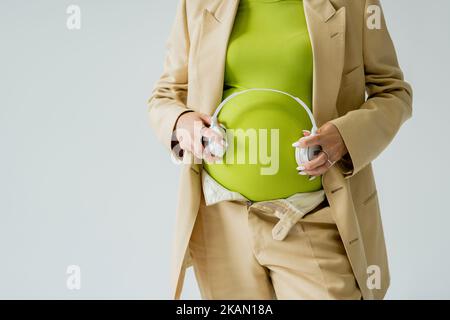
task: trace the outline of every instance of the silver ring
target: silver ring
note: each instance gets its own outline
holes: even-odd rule
[[[329,155],[326,151],[322,149],[321,152],[324,152],[322,153],[326,154],[327,158],[327,161],[329,161]]]
[[[327,157],[327,162],[331,164],[330,165],[329,167],[333,166],[336,161],[332,161],[329,159],[329,155],[326,151],[322,149],[321,151],[325,153]]]

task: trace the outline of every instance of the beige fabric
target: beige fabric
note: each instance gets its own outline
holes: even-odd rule
[[[261,210],[255,205],[248,206],[238,201],[225,201],[206,207],[203,198],[190,243],[190,251],[199,288],[203,299],[361,299],[361,294],[354,276],[338,231],[331,214],[329,206],[325,206],[307,215],[296,224],[283,241],[274,240],[271,235],[271,231],[278,221],[273,212],[284,209],[274,204],[274,210]]]
[[[365,23],[373,13],[369,6],[381,6],[378,0],[304,0],[305,13],[312,44],[314,60],[313,103],[313,115],[319,127],[328,121],[335,124],[342,135],[349,153],[322,176],[322,184],[335,221],[364,299],[380,299],[384,297],[390,281],[387,256],[376,186],[371,163],[391,142],[404,122],[412,116],[412,91],[410,85],[405,81],[383,16],[380,29],[369,29]],[[173,147],[172,134],[176,121],[180,114],[189,109],[212,114],[222,99],[224,67],[228,38],[232,29],[239,0],[179,0],[176,16],[166,44],[167,49],[163,72],[155,85],[149,100],[149,119],[159,139],[169,151]],[[201,166],[190,152],[186,152],[182,160],[186,162],[181,167],[173,256],[172,285],[172,297],[178,299],[181,295],[185,271],[191,262],[188,246],[199,208],[202,193],[201,184]],[[370,287],[366,285],[371,264],[380,269],[381,287]]]
[[[222,186],[203,169],[201,173],[202,177],[202,188],[206,206],[215,204],[221,201],[228,200],[232,200],[246,202],[250,200],[241,194],[237,192],[231,191]]]
[[[287,235],[290,229],[305,215],[326,199],[324,190],[319,190],[314,192],[300,193],[295,194],[285,199],[278,199],[270,201],[265,201],[255,202],[252,207],[272,214],[281,220],[274,226],[272,231],[273,239],[278,240],[283,240]],[[247,203],[252,202],[239,193],[231,191],[225,188],[216,181],[203,169],[202,172],[202,186],[205,203],[207,206],[215,204],[222,201],[232,200]]]

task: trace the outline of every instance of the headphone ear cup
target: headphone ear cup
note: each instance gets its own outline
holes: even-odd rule
[[[212,124],[210,128],[216,132],[221,136],[223,140],[222,141],[223,145],[219,143],[214,139],[210,138],[207,139],[207,147],[213,156],[222,157],[225,153],[228,146],[227,139],[226,131],[226,127],[222,125],[216,125]]]
[[[315,158],[316,155],[322,150],[321,146],[317,145],[313,146],[304,148],[295,148],[295,157],[298,165],[301,165],[302,163],[310,161]]]
[[[298,165],[303,165],[301,164],[308,161],[307,149],[303,148],[297,148],[299,147],[295,148],[295,155],[296,161]]]
[[[321,150],[321,147],[317,145],[314,146],[306,148],[308,149],[307,152],[307,153],[309,161],[315,158]]]

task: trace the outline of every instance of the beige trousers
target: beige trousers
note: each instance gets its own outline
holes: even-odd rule
[[[361,299],[361,294],[357,284],[329,206],[326,200],[305,216],[291,228],[284,240],[273,240],[272,229],[279,220],[276,216],[238,201],[224,201],[207,207],[202,196],[200,208],[189,246],[196,278],[203,299],[227,299],[231,300],[258,299]]]

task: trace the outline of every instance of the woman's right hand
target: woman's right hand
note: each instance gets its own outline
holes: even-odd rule
[[[220,158],[213,155],[206,149],[204,147],[202,141],[203,137],[215,139],[220,143],[224,140],[220,134],[209,128],[211,124],[211,117],[206,114],[192,111],[182,114],[178,119],[175,128],[175,133],[181,149],[193,153],[197,158],[205,160],[209,162],[213,162],[220,159]]]

